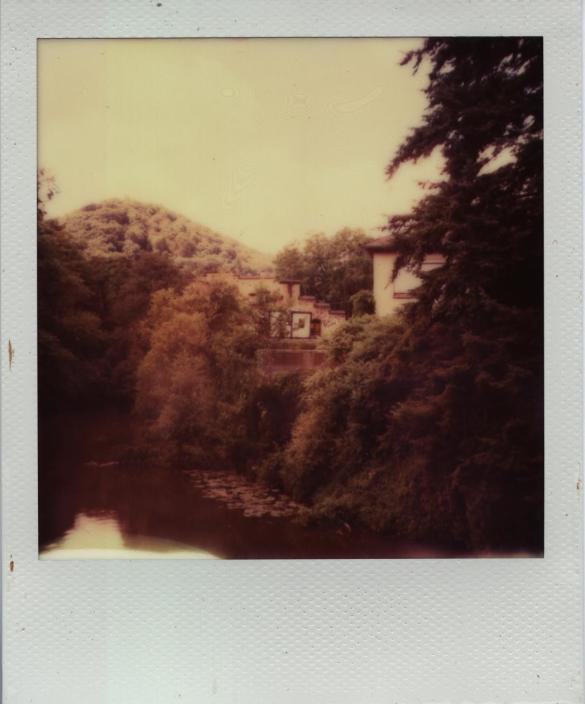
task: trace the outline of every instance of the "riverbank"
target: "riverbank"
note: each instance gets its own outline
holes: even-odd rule
[[[275,559],[418,558],[505,556],[500,554],[458,551],[373,532],[359,526],[324,520],[315,523],[308,508],[263,483],[226,470],[194,467],[187,470],[169,466],[150,466],[137,462],[130,464],[122,460],[141,432],[136,419],[123,409],[110,408],[91,413],[54,416],[42,423],[39,439],[39,547],[41,557],[49,559],[161,558]],[[532,556],[527,553],[514,553],[515,557]]]
[[[304,516],[306,508],[267,486],[231,472],[206,468],[192,468],[187,471],[171,467],[151,467],[137,463],[125,464],[119,461],[139,431],[134,418],[122,410],[110,409],[91,414],[55,417],[44,423],[40,443],[39,500],[39,543],[41,556],[50,559],[68,558],[189,557],[203,556],[223,559],[354,558],[431,557],[449,556],[450,552],[334,523],[307,525]]]

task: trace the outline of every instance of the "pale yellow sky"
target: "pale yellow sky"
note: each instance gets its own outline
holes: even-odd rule
[[[389,183],[383,169],[412,126],[419,123],[426,103],[421,90],[426,80],[425,72],[413,77],[409,68],[398,65],[403,53],[420,42],[412,39],[191,39],[182,40],[43,40],[39,42],[39,165],[54,174],[60,193],[50,205],[49,214],[56,216],[104,198],[123,197],[160,204],[257,249],[271,253],[316,231],[332,234],[344,226],[361,227],[368,231],[385,223],[385,215],[407,211],[421,193],[416,181],[436,176],[439,158],[401,169]]]

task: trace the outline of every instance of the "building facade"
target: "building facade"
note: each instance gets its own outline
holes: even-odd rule
[[[422,281],[415,273],[407,269],[401,269],[396,278],[392,281],[392,275],[396,259],[398,255],[391,237],[383,237],[372,241],[364,246],[371,255],[373,266],[373,293],[375,304],[375,311],[378,316],[385,316],[394,314],[405,302],[415,300],[416,296],[415,291]],[[445,259],[441,254],[430,254],[425,259],[422,266],[422,271],[429,271],[444,265]]]
[[[268,276],[240,276],[229,273],[216,273],[205,276],[206,281],[220,281],[236,287],[241,295],[252,303],[261,290],[270,292],[276,298],[274,310],[270,311],[270,335],[277,338],[312,339],[330,335],[346,318],[344,311],[332,310],[330,305],[311,296],[301,295],[300,280],[282,280]]]

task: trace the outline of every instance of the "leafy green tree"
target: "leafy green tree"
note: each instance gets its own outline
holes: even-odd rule
[[[411,537],[474,549],[543,549],[542,122],[542,44],[539,39],[500,38],[496,39],[430,39],[403,60],[418,69],[424,61],[429,63],[428,106],[422,124],[413,130],[388,168],[392,176],[400,165],[441,150],[445,158],[443,177],[409,214],[391,218],[387,229],[399,253],[395,273],[404,265],[418,270],[423,280],[418,300],[389,322],[364,316],[347,322],[328,343],[333,366],[312,377],[279,472],[284,485],[298,497],[313,503],[315,515],[333,516]],[[425,255],[436,251],[445,255],[445,265],[428,273],[422,266]]]
[[[271,258],[209,229],[163,207],[122,199],[111,199],[97,203],[91,203],[61,219],[61,223],[86,252],[88,256],[96,256],[116,258],[129,258],[141,253],[155,252],[167,255],[170,260],[192,276],[215,271],[232,271],[243,275],[271,269]]]
[[[364,290],[362,289],[350,297],[350,301],[352,308],[352,316],[369,315],[373,314],[375,311],[375,303],[373,294],[371,290]]]
[[[137,367],[147,350],[145,339],[141,332],[143,321],[148,311],[152,296],[157,290],[170,289],[179,294],[188,279],[186,273],[167,255],[156,252],[140,251],[130,256],[117,257],[97,256],[86,257],[90,273],[90,285],[99,303],[99,314],[108,337],[108,342],[103,359],[110,397],[123,402],[133,402]]]
[[[372,289],[372,267],[370,258],[363,246],[369,239],[362,231],[345,228],[331,237],[327,237],[323,234],[316,234],[307,239],[302,250],[297,246],[288,246],[275,257],[276,274],[281,279],[300,279],[303,294],[312,295],[331,304],[332,308],[343,309],[348,314],[352,314],[351,296],[363,289]]]
[[[148,429],[151,443],[157,453],[180,465],[229,467],[238,471],[249,471],[268,479],[269,455],[281,450],[290,437],[293,422],[297,414],[302,381],[294,374],[273,379],[264,375],[258,365],[258,350],[267,345],[266,312],[273,307],[273,295],[265,289],[258,289],[253,303],[243,299],[235,288],[222,283],[193,282],[180,293],[169,289],[156,292],[142,327],[147,351],[139,365],[137,377],[136,410]]]
[[[279,252],[274,259],[277,277],[281,279],[291,279],[305,281],[306,271],[306,262],[302,250],[296,245],[289,245]]]
[[[446,256],[446,266],[424,275],[425,282],[417,307],[454,316],[482,316],[500,305],[542,312],[543,282],[543,74],[541,38],[491,38],[427,39],[421,48],[406,55],[402,63],[417,71],[425,60],[430,62],[429,84],[425,91],[429,104],[422,123],[411,132],[387,168],[391,177],[402,164],[427,156],[438,148],[444,156],[443,180],[430,186],[431,191],[410,214],[392,217],[387,227],[399,252],[395,271],[404,266],[419,268],[426,254],[439,251]]]
[[[56,223],[46,220],[44,201],[39,197],[38,215],[37,256],[38,373],[39,407],[41,411],[79,405],[98,392],[103,380],[102,357],[105,345],[105,337],[98,311],[98,303],[90,285],[91,277],[90,267],[75,242]],[[50,188],[47,197],[53,197]]]
[[[137,411],[148,421],[152,436],[161,447],[179,462],[231,462],[233,449],[241,438],[244,430],[242,413],[249,389],[253,387],[258,373],[255,357],[259,342],[254,318],[244,306],[235,288],[221,284],[192,283],[179,296],[172,290],[162,290],[155,293],[144,327],[148,350],[138,368],[136,404]]]
[[[46,204],[57,192],[54,178],[42,169],[38,175],[38,304],[39,326],[39,393],[42,406],[65,406],[73,404],[133,400],[136,368],[146,351],[141,325],[149,307],[152,294],[159,289],[181,290],[189,277],[176,261],[166,254],[139,247],[115,257],[91,246],[93,232],[87,231],[85,238],[78,232],[71,233],[67,225],[46,217]],[[109,236],[116,238],[119,228],[132,228],[127,212],[118,207],[105,208],[94,204],[86,213],[101,212],[103,223],[110,223]],[[130,231],[129,240],[135,240],[139,233]]]
[[[460,347],[452,350],[451,367],[471,375],[476,403],[465,402],[466,385],[450,372],[445,390],[453,399],[446,418],[464,429],[452,451],[453,474],[467,489],[466,504],[474,502],[473,492],[487,486],[492,493],[488,504],[495,513],[513,509],[525,518],[526,536],[532,535],[532,545],[542,544],[544,430],[543,287],[543,39],[535,37],[490,38],[429,39],[402,61],[417,70],[423,61],[429,61],[428,108],[422,124],[411,132],[387,169],[390,176],[402,165],[441,149],[445,162],[442,179],[409,215],[391,218],[387,226],[398,250],[397,268],[404,265],[420,267],[425,254],[436,250],[446,256],[445,266],[424,275],[419,300],[410,310],[410,318],[424,336],[459,335]],[[510,526],[511,536],[519,532]]]

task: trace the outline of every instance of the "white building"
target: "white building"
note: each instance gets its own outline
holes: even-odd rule
[[[373,266],[373,292],[375,303],[375,311],[378,316],[384,316],[391,315],[407,301],[416,299],[414,291],[421,283],[420,277],[408,269],[401,269],[393,282],[392,277],[393,269],[397,256],[397,252],[391,236],[387,236],[373,240],[365,246],[372,258]],[[428,271],[444,265],[444,257],[439,254],[430,254],[425,259],[422,266],[423,271]]]

